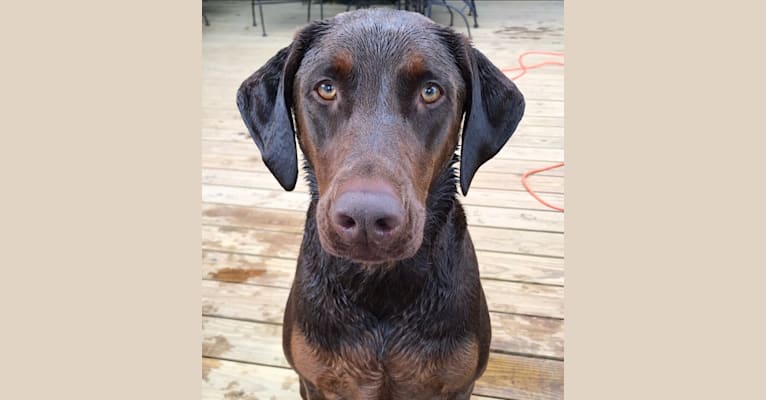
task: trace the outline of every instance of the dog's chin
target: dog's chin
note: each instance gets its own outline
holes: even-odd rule
[[[405,248],[391,248],[383,249],[372,246],[338,246],[333,243],[327,245],[320,243],[323,249],[328,253],[332,255],[349,261],[367,266],[382,266],[389,265],[413,257],[417,252],[418,246],[410,245]]]

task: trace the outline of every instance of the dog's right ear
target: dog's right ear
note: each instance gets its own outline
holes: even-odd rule
[[[309,25],[297,33],[292,44],[288,47],[282,49],[265,64],[242,83],[237,93],[237,105],[250,134],[260,151],[264,163],[285,190],[292,191],[296,184],[298,167],[292,113],[292,92],[293,80],[305,52],[326,26],[320,21]]]

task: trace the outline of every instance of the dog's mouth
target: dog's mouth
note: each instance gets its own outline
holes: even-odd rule
[[[422,231],[419,237],[405,243],[393,245],[384,245],[371,241],[365,241],[350,243],[341,241],[331,235],[322,235],[320,229],[320,244],[326,252],[335,256],[355,262],[366,264],[381,264],[399,261],[413,257],[419,248],[422,241]]]
[[[340,245],[339,247],[336,242],[327,246],[322,243],[322,247],[329,253],[337,257],[343,258],[357,263],[374,265],[377,264],[384,264],[398,261],[412,257],[418,249],[414,246],[409,246],[402,248],[385,248],[371,244],[359,244],[348,246]]]

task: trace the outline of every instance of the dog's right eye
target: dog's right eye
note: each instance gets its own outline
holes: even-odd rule
[[[421,97],[425,102],[429,104],[433,103],[439,99],[442,95],[442,91],[436,84],[430,83],[421,89]]]
[[[337,91],[335,87],[332,82],[328,81],[323,81],[317,86],[316,90],[320,97],[326,100],[334,100],[337,94]]]

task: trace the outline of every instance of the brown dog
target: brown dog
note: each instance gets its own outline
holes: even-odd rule
[[[330,20],[312,23],[298,32],[290,46],[280,51],[241,85],[237,99],[241,114],[270,171],[287,191],[294,188],[297,178],[296,136],[303,152],[312,199],[307,215],[304,238],[283,324],[283,347],[287,359],[301,377],[301,396],[305,399],[469,399],[475,381],[486,368],[491,334],[488,310],[480,282],[476,258],[461,205],[457,202],[454,164],[461,123],[464,119],[460,164],[460,187],[467,194],[474,173],[508,141],[524,113],[524,98],[513,83],[467,42],[466,38],[415,13],[380,10],[368,10],[341,14]]]

